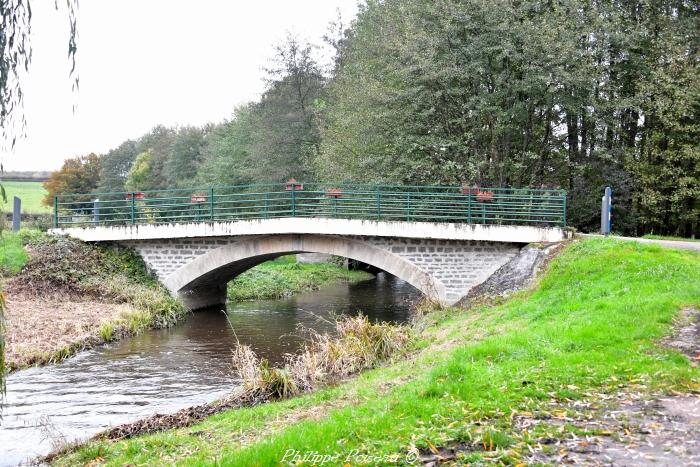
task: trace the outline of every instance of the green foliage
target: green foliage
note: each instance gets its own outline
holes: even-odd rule
[[[554,409],[575,410],[578,401],[605,408],[622,390],[646,397],[671,392],[697,390],[700,373],[686,358],[657,344],[668,331],[680,307],[700,307],[700,254],[614,240],[588,240],[575,243],[551,263],[536,290],[518,295],[499,306],[466,311],[452,310],[423,331],[424,348],[409,360],[395,362],[338,386],[286,401],[221,413],[193,427],[111,443],[93,442],[57,463],[64,466],[101,445],[101,461],[108,465],[145,464],[167,457],[169,462],[196,463],[218,462],[232,465],[277,464],[287,449],[346,454],[353,450],[378,455],[408,452],[413,446],[422,449],[465,445],[472,463],[500,461],[517,465],[526,447],[536,445],[539,436],[526,433],[511,421],[513,416],[528,413],[542,422],[548,438],[569,436],[568,427],[546,427]],[[588,411],[572,415],[587,421]],[[317,412],[318,417],[299,416]],[[242,434],[232,441],[231,433]]]
[[[120,287],[107,287],[115,277],[121,277],[134,284],[153,285],[157,282],[148,272],[142,259],[129,249],[87,244],[72,238],[42,235],[31,239],[30,243],[32,253],[21,274],[13,282],[13,286],[33,294],[74,293],[82,296],[107,297],[125,301],[129,300],[130,287],[123,283]]]
[[[52,173],[49,179],[43,185],[46,191],[43,203],[47,206],[51,207],[54,203],[54,197],[61,194],[70,193],[89,193],[95,190],[99,182],[101,158],[96,154],[92,153],[86,156],[81,156],[65,160],[61,169]]]
[[[99,187],[108,191],[122,190],[131,172],[130,189],[137,190],[206,185],[222,185],[285,181],[289,177],[335,182],[346,181],[563,188],[569,192],[567,222],[581,231],[597,230],[600,198],[605,185],[614,188],[613,226],[619,232],[636,235],[650,233],[688,237],[697,233],[700,216],[700,96],[698,4],[680,0],[591,2],[583,0],[544,1],[468,0],[369,0],[347,30],[337,25],[336,36],[325,39],[338,52],[329,71],[314,59],[315,46],[290,37],[277,48],[261,99],[236,108],[232,119],[217,126],[173,128],[159,126],[135,141],[128,141],[104,156]],[[148,155],[134,163],[138,154]]]
[[[47,213],[51,213],[51,208],[43,204],[43,200],[47,194],[42,182],[30,181],[3,181],[2,184],[5,189],[7,196],[7,203],[5,208],[8,212],[12,212],[13,197],[16,196],[21,199],[21,207],[22,213],[28,213],[32,214]]]
[[[313,57],[314,46],[289,37],[285,44],[276,47],[273,67],[267,70],[269,77],[266,89],[259,102],[237,108],[233,120],[222,125],[213,132],[205,150],[204,161],[199,173],[199,180],[204,183],[235,184],[257,182],[281,182],[293,177],[303,179],[310,176],[310,159],[318,152],[320,141],[316,111],[317,100],[321,95],[325,80],[318,64]]]
[[[154,160],[154,155],[152,150],[148,149],[137,156],[129,171],[125,184],[125,189],[129,191],[136,191],[149,190],[154,188],[154,183],[157,183],[156,180],[153,168]]]
[[[287,256],[274,261],[264,263],[243,273],[229,283],[228,292],[228,299],[234,301],[265,299],[279,298],[299,293],[318,289],[323,286],[343,281],[354,282],[369,279],[372,275],[363,271],[350,271],[333,264],[323,263],[296,263],[294,256]]]
[[[626,232],[656,231],[689,235],[698,229],[700,154],[697,144],[700,77],[697,56],[697,6],[671,0],[638,7],[636,2],[593,3],[574,0],[554,3],[535,0],[516,2],[481,0],[458,1],[398,0],[369,2],[345,36],[341,46],[335,74],[327,89],[321,152],[315,163],[323,179],[448,183],[473,182],[481,185],[556,186],[570,190],[569,221],[579,229],[593,229],[598,221],[599,196],[606,184],[615,187],[615,226]]]
[[[125,185],[131,167],[139,153],[137,142],[128,139],[116,148],[111,150],[106,154],[102,156],[102,160],[100,176],[100,181],[98,187],[98,192],[122,192],[126,190]]]

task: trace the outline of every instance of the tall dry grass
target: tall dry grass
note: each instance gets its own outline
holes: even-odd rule
[[[235,375],[242,380],[243,390],[247,393],[254,393],[261,399],[283,399],[305,392],[312,391],[323,385],[336,381],[363,370],[375,367],[406,347],[411,337],[411,329],[407,326],[384,323],[371,323],[365,315],[351,317],[342,317],[335,321],[336,332],[334,336],[311,331],[309,341],[299,353],[287,355],[282,367],[272,367],[266,359],[259,358],[250,347],[241,344],[234,350],[232,358]]]

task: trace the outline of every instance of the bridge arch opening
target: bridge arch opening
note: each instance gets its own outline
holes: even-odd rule
[[[167,288],[181,297],[188,308],[197,309],[226,303],[226,284],[240,274],[262,263],[286,255],[304,253],[322,253],[339,256],[377,268],[407,282],[427,296],[436,300],[444,300],[445,296],[444,286],[414,264],[395,254],[357,239],[344,237],[316,235],[270,235],[270,236],[245,239],[225,245],[208,252],[169,275],[164,281]]]

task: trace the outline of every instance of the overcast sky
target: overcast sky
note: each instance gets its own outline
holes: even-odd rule
[[[105,152],[129,138],[139,137],[156,125],[199,125],[229,118],[235,105],[256,99],[263,89],[263,67],[269,64],[273,46],[283,40],[288,33],[317,42],[340,11],[345,24],[357,13],[357,0],[265,0],[243,1],[201,0],[195,2],[175,0],[81,0],[78,15],[78,41],[77,66],[81,86],[77,93],[72,93],[67,55],[68,21],[65,11],[53,10],[53,2],[41,0],[32,2],[33,15],[32,32],[33,59],[29,75],[24,80],[27,135],[12,151],[1,154],[5,170],[53,170],[59,168],[65,158],[95,152]]]

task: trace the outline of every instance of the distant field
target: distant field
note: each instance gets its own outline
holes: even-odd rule
[[[42,201],[46,193],[42,182],[26,181],[5,181],[1,183],[4,187],[7,195],[7,204],[4,204],[3,211],[7,212],[12,210],[12,204],[13,196],[18,196],[22,201],[22,213],[51,213],[51,208],[43,205]]]

